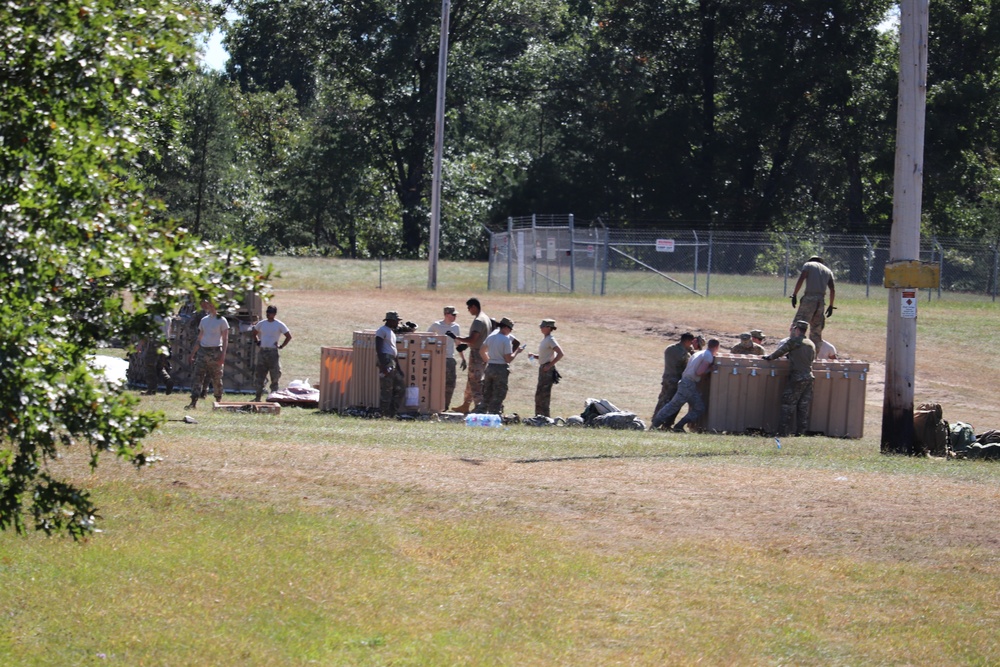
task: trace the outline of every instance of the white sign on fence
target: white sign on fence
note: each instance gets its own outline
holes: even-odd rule
[[[674,252],[675,248],[675,243],[674,239],[656,239],[656,252]]]

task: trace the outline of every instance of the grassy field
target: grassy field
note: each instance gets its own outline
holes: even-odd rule
[[[739,436],[533,428],[475,429],[448,423],[368,421],[287,408],[278,416],[194,412],[198,425],[170,422],[146,443],[164,460],[141,473],[108,459],[91,475],[83,451],[71,451],[52,468],[90,489],[102,511],[101,533],[83,543],[0,534],[0,665],[669,665],[988,665],[1000,663],[1000,517],[1000,468],[996,464],[887,457],[880,454],[885,301],[844,299],[827,329],[842,355],[871,362],[864,439],[790,438],[782,440]],[[553,401],[554,414],[579,414],[587,397],[603,397],[648,419],[658,392],[663,347],[687,329],[735,342],[737,333],[756,326],[779,338],[793,313],[786,300],[637,295],[627,297],[525,296],[486,292],[484,264],[442,264],[437,292],[427,292],[424,263],[355,263],[315,259],[279,259],[275,300],[295,337],[283,356],[285,379],[319,379],[319,346],[350,344],[352,330],[376,327],[387,309],[426,327],[447,303],[458,306],[465,331],[464,299],[478,295],[490,316],[514,318],[516,335],[536,346],[538,319],[554,316],[567,355]],[[917,401],[942,402],[946,419],[968,421],[977,431],[1000,427],[994,304],[937,301],[919,306]],[[507,409],[529,415],[535,374],[517,361]],[[186,396],[143,398],[146,405],[179,420]]]

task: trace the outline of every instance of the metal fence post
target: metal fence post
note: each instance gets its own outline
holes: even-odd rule
[[[508,217],[507,260],[507,290],[509,294],[511,291],[511,260],[514,246],[513,229],[513,217]]]
[[[874,248],[867,236],[868,235],[862,235],[865,241],[867,254],[866,259],[866,298],[870,298],[871,273],[874,254]]]
[[[696,230],[691,230],[695,240],[694,247],[695,248],[694,259],[693,288],[697,292],[697,285],[699,262],[699,238]]]
[[[493,251],[495,240],[495,234],[490,230],[488,230],[489,235],[488,248],[488,268],[487,287],[487,291],[490,291],[492,287],[492,282],[494,262],[494,255]]]
[[[712,266],[713,246],[713,232],[709,231],[707,268],[706,281],[705,295],[707,298],[710,294],[710,283]]]
[[[783,273],[784,277],[783,288],[783,296],[788,296],[788,280],[790,264],[790,252],[789,237],[785,234],[781,234],[784,240],[785,250],[785,261]]]
[[[600,296],[606,296],[606,285],[609,253],[610,247],[610,230],[602,224],[602,228],[604,229],[604,244],[601,275],[601,289]]]
[[[570,276],[570,293],[575,293],[575,234],[574,215],[569,213],[569,232],[570,242],[569,246]]]
[[[938,251],[939,271],[940,274],[943,278],[944,272],[944,267],[943,248],[940,244],[935,236],[933,238],[933,242]],[[941,297],[941,281],[939,279],[938,285],[937,294],[939,301]]]

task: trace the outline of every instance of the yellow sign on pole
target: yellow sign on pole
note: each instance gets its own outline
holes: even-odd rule
[[[940,287],[940,268],[938,264],[913,260],[911,261],[899,261],[886,264],[884,278],[884,288],[915,288],[919,289]]]

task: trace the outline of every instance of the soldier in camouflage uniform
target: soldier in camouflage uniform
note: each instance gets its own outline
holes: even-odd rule
[[[198,327],[199,333],[189,360],[193,365],[191,400],[186,409],[195,409],[206,378],[210,376],[216,401],[221,401],[223,394],[223,369],[227,350],[230,327],[226,318],[218,314],[214,304],[207,300],[202,300],[202,309],[208,314],[200,320]]]
[[[672,399],[676,392],[683,373],[690,358],[697,338],[692,334],[686,332],[682,334],[679,342],[669,346],[664,351],[664,370],[661,380],[661,389],[653,413],[654,417],[661,408]],[[673,425],[673,416],[664,424],[668,428]]]
[[[764,356],[766,352],[763,347],[752,340],[751,332],[740,333],[740,343],[729,349],[732,354],[739,354],[759,356]]]
[[[495,414],[502,414],[504,401],[508,392],[508,386],[510,370],[509,365],[524,348],[519,346],[515,349],[510,335],[514,325],[512,321],[506,317],[501,319],[498,329],[486,337],[480,352],[486,364],[483,386],[483,402],[475,407],[475,412]]]
[[[398,355],[396,333],[400,318],[396,311],[388,311],[384,319],[384,324],[376,332],[376,351],[378,363],[380,388],[380,410],[383,417],[395,417],[405,391],[405,379],[398,361]]]
[[[831,316],[834,309],[835,293],[834,273],[826,266],[824,260],[818,256],[812,256],[803,266],[801,273],[793,290],[791,298],[792,307],[798,307],[793,321],[806,321],[809,325],[809,338],[817,349],[821,346],[824,327],[826,318]],[[830,302],[824,313],[825,295],[828,288],[830,293]],[[804,282],[805,290],[800,302],[797,302],[797,295]]]
[[[789,379],[782,396],[780,435],[784,436],[793,432],[792,425],[796,423],[795,435],[803,435],[809,422],[814,378],[811,368],[817,351],[813,342],[805,337],[809,324],[804,321],[796,321],[790,329],[790,338],[771,354],[762,357],[768,361],[787,355],[791,363]]]

